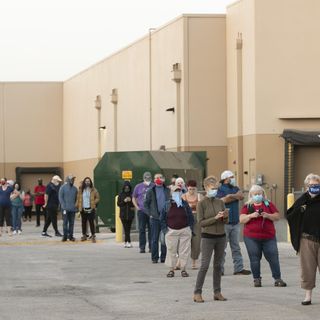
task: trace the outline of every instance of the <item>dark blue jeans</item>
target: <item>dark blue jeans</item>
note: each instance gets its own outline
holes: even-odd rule
[[[64,213],[62,214],[63,218],[63,233],[65,238],[73,238],[74,226],[75,216],[75,212],[67,211],[66,211],[65,215]]]
[[[151,235],[150,224],[150,220],[149,216],[145,213],[143,211],[139,210],[138,213],[139,233],[139,246],[140,250],[145,250],[146,244],[146,227],[148,230],[148,240],[149,250],[151,250]]]
[[[158,261],[159,257],[159,240],[161,228],[160,225],[160,220],[158,219],[150,218],[151,236],[151,257],[152,261]],[[165,244],[161,244],[161,251],[160,262],[164,262],[166,258],[166,253],[167,249]]]
[[[259,239],[244,237],[244,240],[247,250],[250,261],[251,270],[253,275],[253,278],[256,279],[261,277],[260,266],[260,262],[263,254],[268,262],[272,273],[272,277],[276,280],[281,278],[279,258],[277,245],[277,241],[275,237],[272,239]]]

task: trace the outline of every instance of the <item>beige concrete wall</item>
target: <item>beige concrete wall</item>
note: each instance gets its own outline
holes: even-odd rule
[[[257,133],[281,133],[284,128],[294,128],[299,129],[314,128],[318,129],[320,125],[320,97],[319,82],[320,66],[319,62],[320,50],[320,43],[318,39],[320,27],[320,2],[316,0],[281,0],[257,0],[255,7],[256,78],[256,113]],[[282,117],[286,118],[318,118],[318,120],[287,120],[283,121],[278,119]]]
[[[202,17],[194,16],[186,17],[187,21],[186,40],[187,44],[186,63],[187,73],[185,73],[187,80],[185,112],[186,116],[185,129],[185,146],[226,146],[227,142],[226,135],[227,130],[226,123],[227,112],[226,101],[226,20],[225,15],[209,15]]]
[[[3,176],[14,177],[14,166],[40,166],[61,165],[62,161],[62,83],[25,83],[14,82],[10,83],[0,83],[0,120],[1,126],[0,159],[0,163],[2,163],[0,175]]]

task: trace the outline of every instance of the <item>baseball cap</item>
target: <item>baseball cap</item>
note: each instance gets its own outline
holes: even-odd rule
[[[225,170],[227,171],[222,172],[221,176],[221,180],[224,180],[233,176],[234,176],[233,172],[229,170]]]

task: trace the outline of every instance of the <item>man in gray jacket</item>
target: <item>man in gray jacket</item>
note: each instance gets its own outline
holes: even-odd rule
[[[62,240],[64,243],[69,238],[70,241],[75,241],[75,238],[73,236],[75,216],[75,213],[78,211],[76,207],[76,203],[78,190],[74,185],[75,177],[72,175],[68,175],[66,179],[66,183],[60,188],[59,193],[59,200],[61,207],[62,214],[63,220],[63,232],[64,234]]]

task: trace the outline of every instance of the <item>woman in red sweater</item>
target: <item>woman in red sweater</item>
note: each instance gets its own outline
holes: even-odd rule
[[[281,275],[278,250],[277,246],[276,233],[274,225],[274,221],[278,221],[280,217],[278,210],[273,203],[266,199],[266,195],[264,189],[257,185],[253,185],[249,192],[248,201],[241,210],[240,219],[240,223],[244,223],[243,235],[244,233],[244,240],[250,261],[250,265],[254,280],[254,287],[261,287],[261,281],[260,262],[263,254],[268,262],[272,273],[272,276],[275,280],[274,285],[277,287],[285,287],[286,283],[281,279]]]

